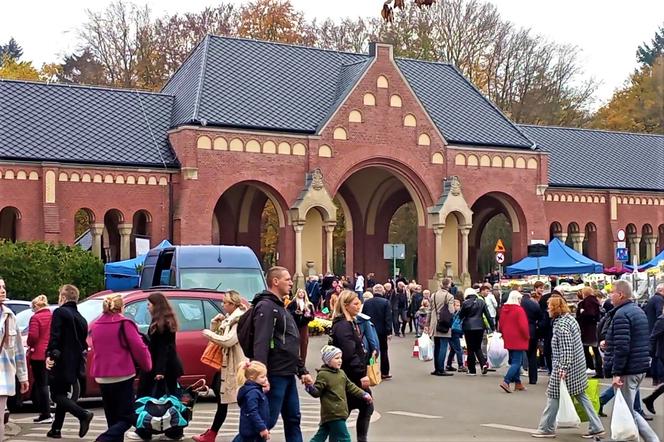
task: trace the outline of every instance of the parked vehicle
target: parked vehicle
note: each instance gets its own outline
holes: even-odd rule
[[[7,299],[3,304],[12,310],[16,314],[26,310],[31,310],[31,301],[15,300],[11,300]]]
[[[160,289],[150,289],[121,292],[125,305],[125,316],[136,323],[140,331],[146,334],[151,320],[147,307],[147,298],[151,292],[162,291],[173,307],[178,319],[179,329],[176,335],[176,345],[183,364],[185,373],[181,378],[181,384],[185,387],[203,378],[218,395],[220,384],[219,371],[200,362],[200,357],[209,341],[200,332],[209,326],[211,319],[223,310],[224,292],[208,290]],[[78,304],[78,310],[91,326],[102,312],[103,299],[107,292],[101,292],[90,297]],[[101,396],[99,386],[90,375],[80,379],[72,388],[71,394],[73,398]],[[19,320],[22,332],[27,336],[27,327],[32,311],[21,313]],[[87,359],[87,372],[90,373],[93,363],[94,348],[90,348]],[[25,400],[31,396],[29,391],[24,397]],[[88,346],[92,339],[88,336]],[[58,306],[51,306],[52,310]]]
[[[175,287],[185,289],[196,289],[225,290],[234,289],[249,299],[266,288],[266,284],[260,263],[253,251],[248,247],[243,246],[201,245],[169,246],[161,249],[153,249],[148,252],[142,269],[140,287],[145,290],[152,287]]]

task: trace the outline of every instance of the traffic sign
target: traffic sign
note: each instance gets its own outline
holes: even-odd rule
[[[620,229],[617,231],[617,235],[618,241],[624,241],[626,237],[626,234],[624,229]]]
[[[503,243],[501,239],[498,239],[498,240],[495,247],[494,252],[499,253],[504,253],[506,252],[506,248],[505,248]]]
[[[626,248],[616,248],[616,259],[621,262],[627,262],[628,260],[628,249]]]
[[[496,261],[499,265],[500,264],[504,263],[505,259],[505,256],[503,252],[497,252],[495,256]]]
[[[626,248],[626,242],[624,241],[618,241],[616,247],[619,248]]]

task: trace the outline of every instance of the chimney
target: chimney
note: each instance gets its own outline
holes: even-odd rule
[[[379,59],[387,58],[391,61],[393,58],[393,46],[389,44],[382,43],[376,42],[369,42],[369,56]]]

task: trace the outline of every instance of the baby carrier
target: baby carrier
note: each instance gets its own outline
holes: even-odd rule
[[[170,430],[187,427],[193,416],[193,409],[199,395],[208,389],[203,378],[195,383],[183,390],[179,397],[167,391],[164,395],[158,398],[151,396],[145,396],[140,398],[135,401],[135,412],[137,416],[136,424],[136,428],[144,430],[153,435],[164,433]]]

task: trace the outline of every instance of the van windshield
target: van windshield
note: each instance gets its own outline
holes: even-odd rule
[[[180,288],[187,289],[202,288],[222,291],[235,290],[241,294],[245,299],[252,299],[255,294],[261,292],[266,289],[265,281],[261,269],[205,268],[180,268]]]

